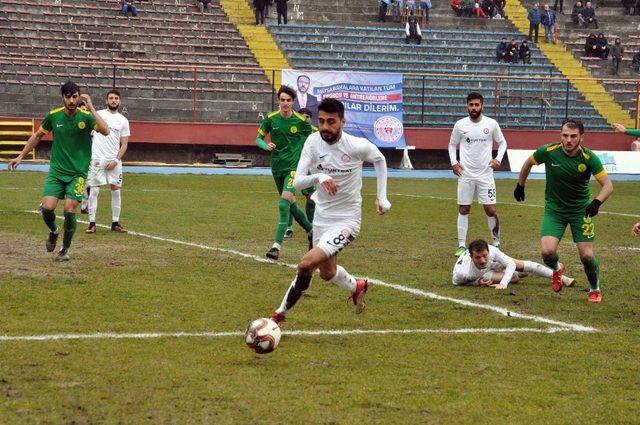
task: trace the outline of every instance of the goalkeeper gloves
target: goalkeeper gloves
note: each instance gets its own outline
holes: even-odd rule
[[[514,198],[519,202],[524,202],[525,200],[525,190],[524,186],[522,186],[518,182],[514,191]]]
[[[600,207],[602,203],[601,201],[597,199],[593,199],[591,203],[586,207],[585,213],[585,217],[593,217],[597,215],[599,211],[599,207]]]

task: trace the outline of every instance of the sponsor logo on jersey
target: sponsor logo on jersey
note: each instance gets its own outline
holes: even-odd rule
[[[297,131],[298,131],[296,126],[292,126],[290,129],[290,132],[293,134],[297,133]]]
[[[63,127],[63,124],[57,124],[56,127],[57,128]]]
[[[374,135],[381,141],[385,143],[392,144],[397,143],[403,135],[403,126],[400,120],[392,116],[382,116],[375,121],[373,126],[374,128]]]
[[[349,155],[345,154],[343,154],[341,158],[341,162],[343,163],[347,163],[351,161],[351,157]]]
[[[343,174],[350,173],[355,169],[353,168],[346,169],[328,168],[324,168],[322,164],[318,164],[316,168],[320,171],[323,171],[327,173],[334,173]]]
[[[489,128],[484,128],[483,131],[484,134],[489,134],[490,131]]]
[[[78,128],[82,130],[85,129],[86,125],[85,122],[79,122],[78,124]]]
[[[583,172],[586,171],[587,167],[585,164],[581,163],[579,164],[578,164],[577,168],[579,172]]]

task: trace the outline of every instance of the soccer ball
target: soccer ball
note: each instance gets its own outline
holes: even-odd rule
[[[263,354],[274,351],[278,345],[281,337],[281,331],[277,323],[271,319],[267,318],[261,318],[253,321],[249,324],[245,332],[245,341],[248,347],[255,351],[256,353]]]

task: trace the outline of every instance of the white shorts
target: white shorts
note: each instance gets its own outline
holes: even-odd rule
[[[458,205],[471,205],[477,193],[478,203],[485,205],[496,204],[496,190],[494,178],[492,175],[481,179],[473,179],[460,177],[458,181],[457,196]]]
[[[357,237],[359,230],[351,226],[338,224],[330,226],[313,226],[313,246],[321,249],[330,257],[337,255],[341,251]]]
[[[452,278],[452,284],[456,286],[480,286],[482,280],[491,280],[493,276],[493,271],[490,270],[486,272],[479,271],[473,266],[471,258],[468,256],[464,256],[454,267]]]
[[[93,187],[109,184],[121,187],[123,182],[122,171],[122,161],[118,161],[118,164],[112,170],[106,170],[106,166],[111,160],[92,160],[90,163],[87,181],[87,185]]]

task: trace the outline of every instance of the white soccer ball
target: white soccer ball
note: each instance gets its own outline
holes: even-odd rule
[[[261,318],[253,321],[249,324],[245,332],[245,341],[248,347],[255,351],[256,353],[263,354],[274,351],[280,342],[281,332],[279,325],[271,319],[267,318]]]

